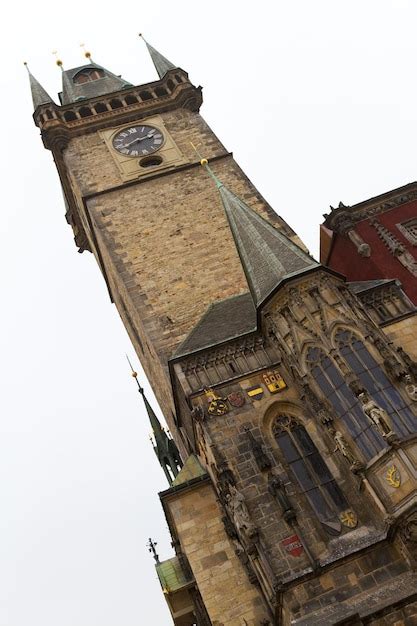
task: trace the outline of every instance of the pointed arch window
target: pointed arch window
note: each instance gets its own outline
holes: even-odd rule
[[[291,471],[321,523],[330,534],[338,534],[341,529],[339,514],[349,508],[347,500],[332,475],[328,467],[322,458],[314,443],[305,429],[294,417],[287,415],[280,415],[276,419],[272,428],[278,445]]]
[[[365,460],[369,460],[387,445],[385,441],[373,427],[364,414],[356,397],[346,383],[341,373],[331,358],[325,354],[321,348],[310,348],[307,354],[307,363],[316,382],[324,395],[334,408],[337,417],[341,418],[352,438],[364,456]]]
[[[403,398],[387,377],[383,369],[375,360],[360,339],[351,330],[341,330],[336,335],[335,339],[341,354],[352,369],[378,405],[385,409],[390,416],[396,432],[402,436],[406,436],[417,431],[417,419]]]
[[[364,415],[360,403],[347,384],[339,369],[330,357],[320,348],[310,348],[306,359],[313,377],[324,395],[333,406],[337,415],[345,424],[352,438],[362,453],[365,460],[370,460],[387,445],[381,435],[376,431],[368,418]],[[399,435],[404,436],[417,431],[417,420],[400,395],[393,387],[385,375],[381,367],[373,358],[360,340],[351,331],[341,331],[335,336],[340,352],[377,404],[386,410],[391,417],[394,429]]]

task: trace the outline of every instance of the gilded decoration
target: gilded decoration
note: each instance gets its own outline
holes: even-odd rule
[[[399,470],[395,464],[392,464],[387,470],[385,474],[385,478],[389,485],[390,485],[395,488],[399,488],[401,484],[401,475]]]

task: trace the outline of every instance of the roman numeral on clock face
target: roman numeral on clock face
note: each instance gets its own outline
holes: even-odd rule
[[[164,139],[162,132],[158,129],[149,125],[141,125],[125,128],[114,135],[112,142],[113,148],[123,155],[135,157],[141,155],[147,155],[156,151],[162,146]]]

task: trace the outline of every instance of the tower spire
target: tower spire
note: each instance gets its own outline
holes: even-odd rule
[[[141,37],[145,43],[154,65],[159,76],[159,78],[163,78],[168,71],[174,69],[178,67],[172,63],[152,46],[147,42],[140,32],[139,37]]]
[[[28,72],[33,103],[35,111],[39,105],[40,106],[44,104],[53,103],[53,100],[42,86],[32,74],[29,69],[28,64],[25,62],[24,64]]]
[[[319,266],[315,260],[302,250],[287,237],[251,208],[219,180],[209,166],[206,158],[199,161],[214,181],[219,192],[228,221],[255,305],[259,306],[278,285],[284,279]]]
[[[156,415],[146,397],[143,388],[140,384],[137,377],[137,373],[134,369],[127,355],[126,356],[132,372],[132,376],[136,381],[140,395],[142,396],[149,419],[152,428],[154,441],[153,442],[154,451],[160,463],[170,485],[178,474],[183,464],[177,447],[173,439],[167,433],[160,423]]]

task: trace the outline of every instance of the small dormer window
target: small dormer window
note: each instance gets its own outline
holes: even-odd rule
[[[73,80],[75,84],[81,84],[97,80],[105,76],[104,71],[98,68],[86,68],[78,73],[74,76]]]

